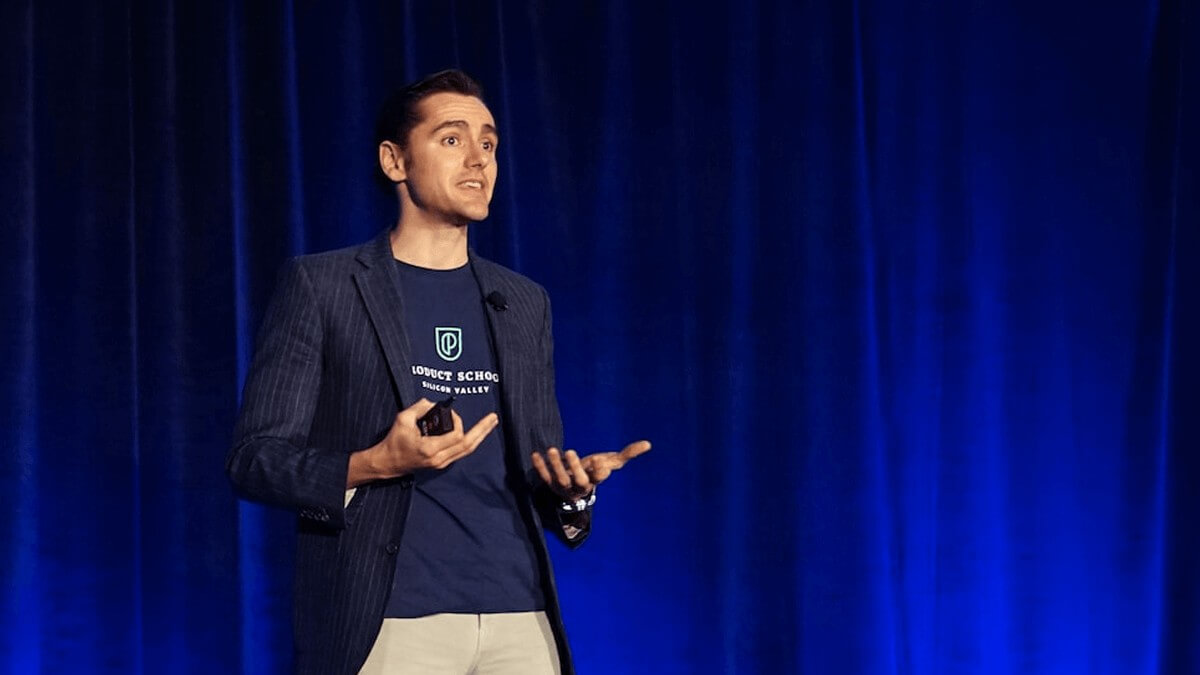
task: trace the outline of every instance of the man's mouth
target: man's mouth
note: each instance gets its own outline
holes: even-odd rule
[[[483,185],[480,181],[471,180],[469,181],[465,181],[459,184],[460,187],[471,189],[482,189]]]

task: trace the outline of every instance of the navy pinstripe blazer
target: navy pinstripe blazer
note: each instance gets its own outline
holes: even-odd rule
[[[395,282],[388,232],[361,246],[295,258],[286,263],[260,332],[226,469],[239,494],[247,498],[295,510],[299,514],[294,603],[295,669],[301,673],[354,673],[361,667],[380,629],[411,496],[412,477],[364,484],[344,506],[349,454],[379,442],[388,432],[397,411],[418,399],[410,375],[410,349],[404,326],[403,292]],[[554,389],[550,305],[543,287],[472,252],[469,261],[482,293],[500,292],[508,302],[506,311],[486,310],[500,373],[501,425],[507,447],[530,477],[530,451],[562,446],[562,426]],[[555,501],[541,486],[519,504],[535,530],[549,617],[554,628],[564,673],[573,672],[542,529],[543,521],[570,546],[580,545],[588,532],[567,541],[554,513]]]

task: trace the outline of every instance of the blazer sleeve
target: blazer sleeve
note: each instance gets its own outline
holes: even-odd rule
[[[537,388],[539,399],[535,408],[542,414],[538,427],[543,434],[538,450],[542,451],[551,446],[563,449],[563,427],[555,389],[555,374],[553,352],[552,317],[549,298],[543,288],[544,315],[539,347],[540,382]],[[567,514],[560,511],[561,499],[548,488],[535,471],[531,470],[529,479],[534,486],[534,502],[544,527],[570,548],[579,547],[589,535],[591,528],[591,509],[579,514]]]
[[[285,264],[261,328],[256,351],[245,385],[241,409],[226,462],[226,472],[241,497],[299,511],[300,516],[333,528],[344,528],[344,500],[349,454],[307,446],[308,437],[321,389],[324,333],[313,281],[298,257]]]

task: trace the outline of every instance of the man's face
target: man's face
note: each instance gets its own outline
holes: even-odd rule
[[[406,185],[412,205],[424,216],[432,220],[458,225],[487,218],[497,174],[496,153],[498,138],[493,117],[479,98],[444,92],[428,96],[418,104],[421,120],[410,132],[407,149],[403,153],[402,179]]]

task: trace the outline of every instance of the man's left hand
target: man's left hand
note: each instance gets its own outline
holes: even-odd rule
[[[591,493],[595,486],[607,479],[613,472],[623,467],[626,463],[650,450],[651,443],[643,440],[632,443],[619,452],[605,452],[595,453],[582,458],[573,450],[562,452],[552,446],[544,454],[536,451],[532,454],[532,464],[544,482],[564,501],[574,501],[585,497]]]

